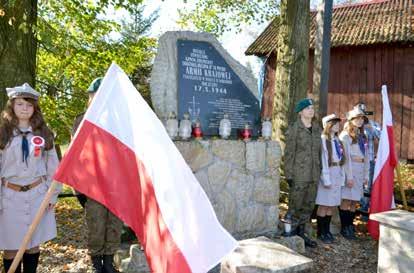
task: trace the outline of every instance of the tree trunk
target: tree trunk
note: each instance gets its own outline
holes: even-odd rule
[[[0,0],[0,90],[0,106],[2,110],[7,99],[5,92],[5,88],[23,84],[25,81],[34,87],[35,81],[36,57],[37,44],[35,36],[34,26],[36,26],[37,16],[37,0]]]
[[[322,0],[318,8],[318,12],[316,16],[315,46],[314,57],[313,86],[313,92],[312,92],[315,103],[315,114],[321,118],[327,114],[328,85],[329,81],[330,46],[332,11],[332,0]]]
[[[294,111],[294,107],[297,101],[307,96],[309,44],[309,22],[310,2],[307,0],[300,0],[294,1],[282,0],[280,4],[280,24],[277,43],[277,59],[276,76],[275,93],[273,105],[273,133],[272,137],[284,144],[284,132],[290,122],[292,122],[296,119],[297,115]]]

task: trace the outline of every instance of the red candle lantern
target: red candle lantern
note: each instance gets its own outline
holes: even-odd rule
[[[201,125],[198,119],[194,124],[193,128],[192,129],[192,134],[194,138],[199,139],[203,137],[203,133],[201,127]]]
[[[252,135],[252,130],[250,128],[249,124],[245,124],[244,129],[241,130],[241,136],[242,140],[247,141],[249,141]]]

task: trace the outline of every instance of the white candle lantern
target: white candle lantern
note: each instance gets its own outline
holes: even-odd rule
[[[272,131],[272,124],[270,120],[271,119],[267,117],[263,119],[262,124],[262,136],[265,140],[269,140],[271,139]]]
[[[231,122],[230,122],[228,114],[224,114],[223,119],[221,119],[219,127],[219,134],[221,138],[226,139],[230,136],[231,132]]]
[[[171,112],[168,117],[167,121],[166,122],[166,128],[167,132],[171,139],[175,140],[178,134],[178,123],[175,112]]]
[[[191,136],[191,132],[192,128],[190,118],[189,120],[189,115],[190,114],[186,113],[183,115],[183,119],[180,122],[179,130],[179,134],[180,138],[184,140],[188,140]]]
[[[284,231],[282,235],[287,237],[289,236],[293,236],[294,234],[293,230],[292,229],[293,222],[292,215],[290,213],[286,213],[286,215],[281,220],[283,224]]]

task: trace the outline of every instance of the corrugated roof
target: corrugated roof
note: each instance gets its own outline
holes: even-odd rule
[[[413,0],[376,0],[357,4],[334,6],[332,17],[331,47],[368,45],[384,43],[403,42],[407,42],[414,41],[414,5],[410,2]],[[249,55],[265,56],[276,48],[276,44],[278,32],[278,17],[272,21],[253,43],[249,47],[244,54]],[[316,11],[311,11],[310,18],[311,22],[310,29],[310,47],[314,47]]]

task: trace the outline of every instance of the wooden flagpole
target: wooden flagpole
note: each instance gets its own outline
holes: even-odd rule
[[[398,162],[396,168],[397,177],[397,181],[399,185],[401,196],[403,203],[403,205],[404,209],[408,211],[408,206],[406,197],[404,187],[404,183],[402,181],[400,169],[400,165]]]
[[[49,204],[52,197],[55,192],[58,182],[54,181],[53,181],[47,192],[45,197],[41,204],[39,209],[25,236],[21,245],[14,259],[12,264],[7,273],[14,273],[23,256],[24,253],[34,233],[42,218],[45,211]]]

